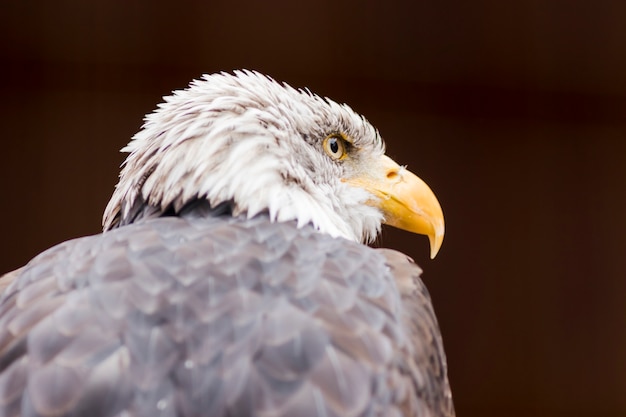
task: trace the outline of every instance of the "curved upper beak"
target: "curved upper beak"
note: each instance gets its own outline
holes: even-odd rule
[[[374,167],[366,172],[345,181],[351,184],[365,189],[378,198],[369,201],[369,204],[380,208],[384,215],[384,223],[392,226],[415,233],[427,235],[429,239],[431,252],[430,256],[434,259],[442,244],[445,230],[443,213],[440,205],[435,195],[425,182],[411,172],[400,166],[386,155],[382,155]]]

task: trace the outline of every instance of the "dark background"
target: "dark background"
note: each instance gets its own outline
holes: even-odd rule
[[[386,228],[381,242],[410,254],[422,265],[438,314],[448,354],[449,372],[459,416],[626,416],[626,96],[626,2],[573,0],[489,1],[267,1],[60,1],[4,1],[0,7],[0,134],[1,272],[16,268],[46,248],[66,239],[99,232],[101,214],[114,186],[123,155],[118,152],[163,97],[204,73],[241,68],[255,69],[346,103],[367,116],[386,138],[389,154],[424,178],[437,193],[446,215],[447,236],[436,260],[428,261],[427,239]]]

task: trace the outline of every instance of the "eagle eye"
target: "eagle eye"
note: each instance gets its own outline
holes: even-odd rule
[[[331,158],[335,160],[339,160],[343,159],[346,155],[346,141],[342,136],[337,134],[333,134],[324,139],[323,146],[324,150]]]

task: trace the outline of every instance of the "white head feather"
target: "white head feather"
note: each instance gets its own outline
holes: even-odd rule
[[[310,223],[321,232],[357,241],[370,241],[379,233],[383,213],[364,203],[373,197],[363,189],[348,185],[341,180],[362,172],[384,153],[384,145],[375,128],[349,107],[275,81],[256,72],[237,71],[233,74],[224,73],[208,75],[191,83],[190,87],[167,97],[154,113],[148,115],[141,130],[123,150],[130,153],[123,165],[119,182],[105,211],[103,221],[105,230],[131,223],[143,217],[156,216],[169,212],[178,213],[186,205],[199,199],[208,201],[213,208],[223,203],[230,204],[233,214],[251,217],[263,212],[268,213],[272,221],[297,221],[299,226]],[[349,161],[335,161],[324,152],[322,143],[327,136],[340,133],[351,142],[354,151]]]

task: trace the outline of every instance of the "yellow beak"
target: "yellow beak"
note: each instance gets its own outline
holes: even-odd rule
[[[427,235],[429,239],[431,252],[431,259],[435,257],[441,247],[445,231],[443,213],[440,205],[435,195],[425,182],[411,172],[400,166],[387,156],[383,155],[374,168],[359,176],[344,180],[349,184],[363,188],[376,197],[368,203],[381,209],[384,214],[384,222],[389,225],[415,233]]]

